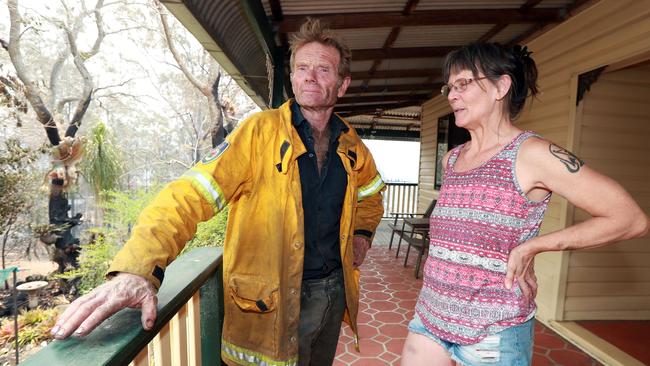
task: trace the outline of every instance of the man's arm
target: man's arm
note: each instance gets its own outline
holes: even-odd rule
[[[354,265],[358,266],[363,263],[366,254],[371,245],[374,234],[383,214],[382,193],[386,186],[377,170],[373,159],[369,151],[363,146],[365,156],[364,165],[358,175],[358,201],[355,220],[354,236],[353,241]]]
[[[214,149],[199,163],[177,180],[166,186],[142,213],[130,239],[115,257],[109,269],[111,280],[72,303],[59,318],[51,333],[59,340],[72,335],[86,335],[104,320],[116,312],[126,307],[141,308],[143,327],[148,331],[155,321],[157,300],[155,292],[164,278],[164,271],[195,233],[197,224],[214,216],[232,199],[236,199],[251,181],[251,138],[254,134],[254,124],[243,122],[241,127],[231,134],[226,142]]]
[[[104,320],[116,312],[126,307],[141,308],[143,327],[148,330],[156,319],[156,290],[162,282],[167,265],[179,254],[186,242],[192,238],[199,222],[209,219],[217,212],[192,185],[187,179],[181,178],[171,183],[160,192],[152,202],[140,215],[131,237],[114,258],[108,272],[109,281],[73,302],[59,318],[51,333],[58,339],[63,339],[73,334],[79,336],[86,335]]]
[[[371,245],[375,230],[380,221],[383,214],[383,209],[381,192],[378,192],[364,201],[359,202],[356,213],[354,237],[353,240],[354,266],[357,267],[362,264]],[[382,181],[382,191],[384,186]]]

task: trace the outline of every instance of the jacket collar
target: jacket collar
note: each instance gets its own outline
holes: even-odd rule
[[[278,152],[274,159],[275,166],[282,174],[287,174],[289,165],[293,163],[300,155],[306,153],[306,149],[293,125],[291,113],[291,105],[296,102],[292,99],[290,99],[278,108],[282,128],[277,135],[277,137],[274,150]],[[357,167],[362,165],[358,160],[362,154],[357,153],[359,139],[354,130],[348,122],[337,114],[337,116],[345,125],[339,137],[339,145],[337,151],[341,154],[346,156],[350,161],[350,165],[353,170]]]

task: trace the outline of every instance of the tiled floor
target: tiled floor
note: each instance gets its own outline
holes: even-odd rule
[[[644,364],[650,365],[650,321],[645,321],[637,320],[633,321],[615,320],[610,320],[606,321],[577,321],[578,324],[592,333],[612,344]]]
[[[388,247],[389,234],[383,222],[363,266],[362,264],[359,327],[361,352],[356,352],[352,333],[347,325],[343,327],[337,351],[337,356],[334,365],[376,366],[383,365],[398,365],[402,348],[408,332],[407,325],[413,315],[413,311],[422,280],[414,278],[415,255],[410,255],[407,267],[403,268],[405,249],[402,245],[399,258],[395,259],[395,245],[389,252]],[[538,323],[536,327],[533,366],[561,365],[574,366],[595,366],[600,364],[564,340],[549,329]]]

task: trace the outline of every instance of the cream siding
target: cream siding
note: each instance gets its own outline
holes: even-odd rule
[[[437,98],[424,103],[422,109],[421,135],[419,180],[418,195],[419,199],[418,206],[418,211],[423,212],[428,208],[431,201],[437,198],[437,193],[434,189],[435,177],[438,125],[438,118],[451,113],[451,109],[444,98]],[[445,103],[440,103],[441,99]]]
[[[625,187],[646,211],[650,213],[650,126],[650,65],[645,64],[602,74],[586,94],[582,102],[580,121],[580,140],[576,151],[591,167],[614,178]],[[650,238],[646,237],[588,251],[578,251],[570,253],[564,314],[564,320],[605,319],[650,319]],[[576,209],[573,222],[582,222],[590,217],[586,212]],[[585,272],[593,274],[588,277],[583,276]]]
[[[580,118],[576,105],[576,95],[578,75],[602,66],[621,62],[650,53],[650,0],[603,0],[527,43],[537,63],[539,71],[539,84],[542,94],[528,106],[517,123],[520,128],[533,130],[550,140],[580,154],[584,149],[587,154],[603,154],[598,145],[604,138],[615,134],[620,125],[601,120],[605,133],[587,134],[586,146],[580,145],[581,125],[574,123]],[[577,294],[588,291],[584,288],[576,290],[574,282],[578,278],[595,278],[600,268],[576,267],[569,253],[554,252],[537,255],[535,266],[539,285],[537,300],[539,317],[543,320],[562,320],[567,316],[573,316],[579,307],[580,301],[576,302]],[[434,140],[438,134],[428,134],[429,129],[437,129],[437,119],[450,112],[446,98],[436,97],[423,105],[422,140],[421,155],[435,154]],[[623,314],[640,314],[647,319],[649,315],[641,310],[644,299],[647,307],[650,303],[648,297],[622,295],[610,301],[596,301],[590,309],[583,310],[591,316],[600,308],[607,308],[609,318]],[[555,231],[573,223],[573,208],[563,199],[555,195],[551,201],[542,228],[542,232]],[[421,164],[420,183],[420,208],[425,199],[433,196],[433,168]],[[626,143],[620,142],[623,146],[642,147],[644,143],[649,146],[647,138],[633,137],[638,133],[647,133],[647,126],[635,119],[631,124],[632,134],[624,136]],[[608,278],[623,278],[623,282],[632,281],[646,283],[648,276],[639,266],[632,269],[617,269]],[[621,165],[634,166],[621,160],[619,164],[606,162],[590,163],[613,169],[614,179],[620,179],[628,172]],[[629,185],[636,187],[647,187],[649,168],[629,179]],[[619,302],[621,310],[613,310],[608,304],[614,305]],[[592,302],[591,297],[584,297],[585,302]],[[643,293],[646,286],[642,284],[639,291]],[[616,156],[624,158],[624,154],[616,152]],[[647,103],[634,111],[648,107]],[[564,301],[567,293],[572,295]]]

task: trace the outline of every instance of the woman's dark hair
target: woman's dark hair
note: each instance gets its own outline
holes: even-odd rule
[[[478,78],[481,71],[491,82],[496,82],[498,78],[504,75],[510,76],[512,83],[511,87],[505,97],[505,107],[512,121],[516,119],[523,108],[528,96],[536,96],[538,92],[537,79],[538,72],[534,60],[530,57],[531,53],[527,48],[518,45],[507,47],[497,43],[471,43],[448,54],[445,60],[443,68],[443,80],[447,83],[451,73],[469,69],[473,74],[474,78]]]

